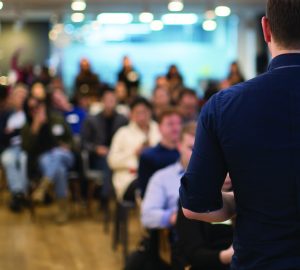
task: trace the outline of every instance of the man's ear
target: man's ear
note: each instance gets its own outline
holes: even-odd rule
[[[262,30],[263,28],[264,39],[266,43],[270,43],[271,41],[271,33],[270,26],[268,18],[265,17],[265,15],[262,19]]]

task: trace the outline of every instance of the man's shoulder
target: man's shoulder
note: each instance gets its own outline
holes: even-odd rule
[[[170,179],[169,175],[176,175],[177,168],[179,167],[178,162],[177,162],[155,172],[152,177],[154,179],[157,181],[160,181],[160,179],[164,179],[166,180]],[[178,175],[180,175],[179,173],[178,171]]]
[[[159,146],[160,145],[158,145],[151,147],[147,148],[142,152],[141,157],[142,158],[148,159],[153,157],[157,157],[155,156],[158,155],[160,151]]]
[[[260,88],[265,86],[265,85],[270,78],[270,74],[267,72],[241,83],[232,86],[226,89],[222,90],[216,94],[216,98],[227,99],[234,98],[244,94],[248,91],[252,89],[256,89],[258,87]]]
[[[115,121],[118,121],[119,123],[126,124],[128,123],[128,118],[123,115],[123,114],[116,112],[115,117]]]
[[[217,110],[218,111],[223,110],[223,108],[230,108],[232,104],[238,101],[246,100],[252,95],[258,96],[264,92],[260,90],[268,86],[272,77],[269,72],[267,72],[247,81],[237,84],[226,89],[221,90],[210,99],[205,106],[204,111],[213,111]]]

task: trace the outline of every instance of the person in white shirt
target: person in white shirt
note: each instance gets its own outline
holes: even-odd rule
[[[156,145],[160,140],[161,137],[157,123],[151,120],[152,113],[152,107],[149,101],[144,98],[138,97],[131,105],[130,122],[128,125],[121,128],[117,131],[113,138],[109,154],[108,155],[108,163],[113,172],[113,184],[118,200],[127,200],[134,201],[134,196],[136,184],[137,172],[139,157],[142,151],[147,147]]]

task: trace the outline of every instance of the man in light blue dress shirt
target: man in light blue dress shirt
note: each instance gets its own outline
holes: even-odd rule
[[[149,229],[168,228],[176,223],[178,206],[180,180],[184,173],[190,159],[194,143],[196,124],[193,122],[186,125],[182,130],[180,140],[178,147],[180,154],[180,160],[169,166],[156,172],[150,179],[142,205],[141,221],[144,226]]]

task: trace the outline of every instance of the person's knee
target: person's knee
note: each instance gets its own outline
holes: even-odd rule
[[[6,151],[2,154],[1,158],[1,162],[4,167],[6,167],[10,166],[14,163],[16,159],[15,155],[11,152],[10,151]]]

